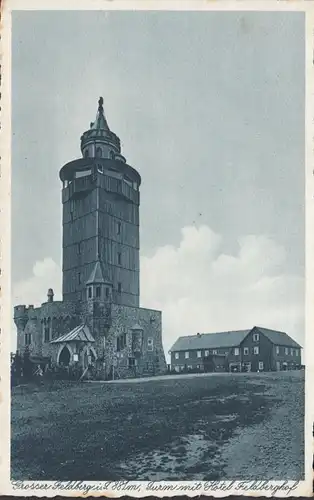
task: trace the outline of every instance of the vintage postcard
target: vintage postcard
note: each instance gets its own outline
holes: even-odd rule
[[[21,496],[152,496],[203,495],[222,497],[230,495],[281,497],[312,496],[312,466],[314,314],[314,114],[313,91],[314,4],[310,2],[103,1],[6,0],[1,7],[1,364],[1,444],[0,493]]]

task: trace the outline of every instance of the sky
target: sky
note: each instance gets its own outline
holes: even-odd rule
[[[179,335],[249,328],[255,325],[284,330],[303,345],[304,339],[304,65],[304,14],[300,12],[187,12],[14,11],[12,27],[12,304],[39,304],[45,301],[48,287],[55,289],[55,299],[61,299],[61,185],[58,174],[63,164],[80,156],[80,136],[95,118],[99,96],[103,96],[105,113],[110,127],[121,139],[123,156],[142,176],[140,219],[141,257],[141,306],[163,310],[163,339],[166,353]]]

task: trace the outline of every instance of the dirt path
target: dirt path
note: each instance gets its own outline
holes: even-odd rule
[[[304,452],[304,443],[300,442],[300,430],[304,424],[304,400],[303,388],[299,383],[295,390],[290,391],[290,378],[278,386],[276,379],[270,380],[270,387],[265,396],[275,397],[281,395],[281,402],[274,401],[273,409],[269,417],[260,423],[237,431],[236,433],[221,450],[221,461],[225,463],[224,472],[225,477],[235,479],[256,479],[275,480],[279,478],[284,470],[287,478],[303,479],[304,467],[302,456]]]

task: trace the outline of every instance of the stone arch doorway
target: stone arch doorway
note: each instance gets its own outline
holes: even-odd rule
[[[59,359],[58,364],[61,365],[65,366],[69,366],[71,357],[71,354],[67,346],[64,346],[59,355]]]

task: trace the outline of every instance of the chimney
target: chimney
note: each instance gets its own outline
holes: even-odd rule
[[[49,288],[47,294],[48,302],[53,302],[54,298],[54,293],[52,288]]]

